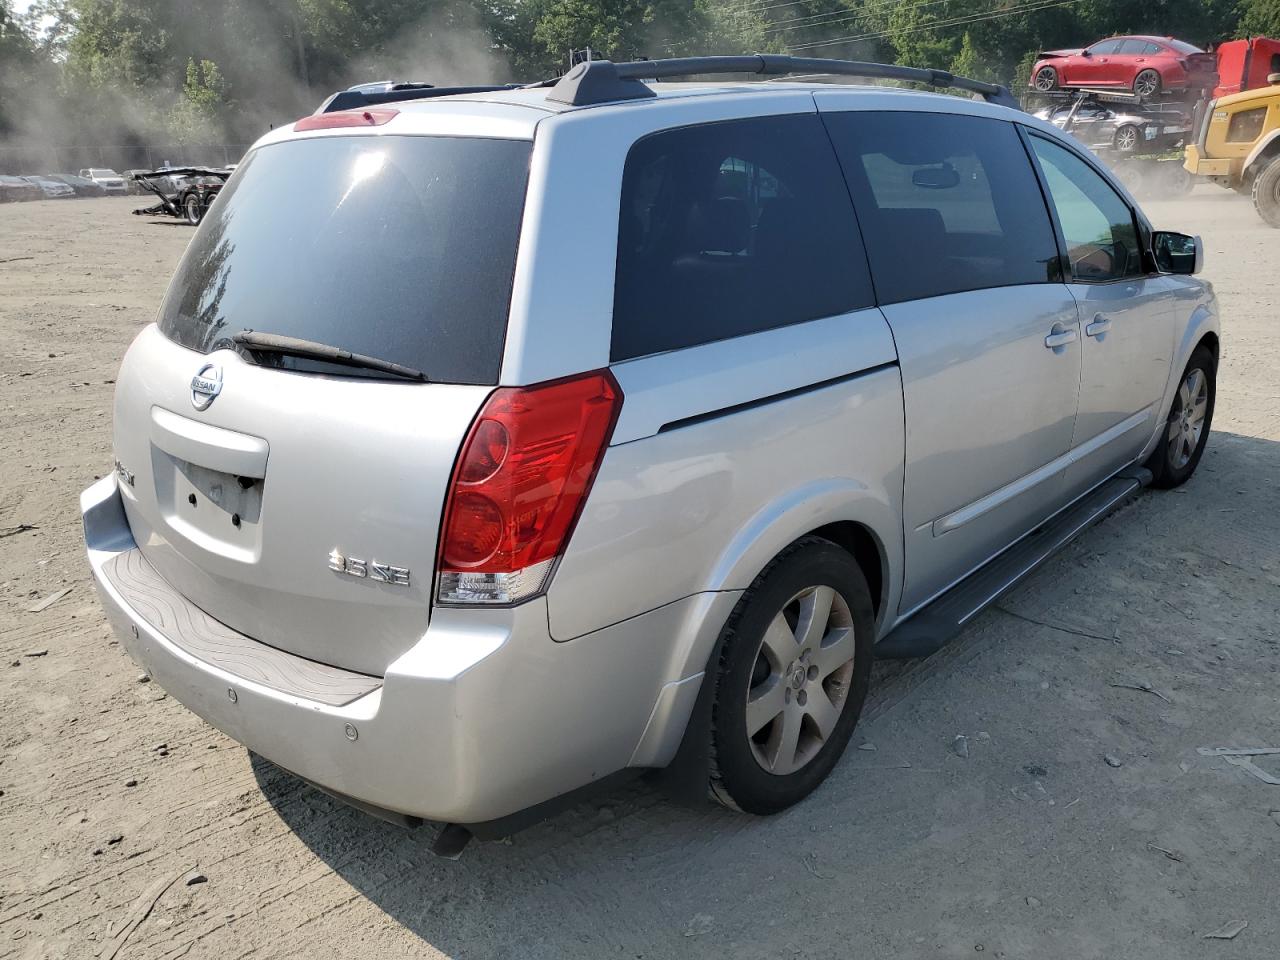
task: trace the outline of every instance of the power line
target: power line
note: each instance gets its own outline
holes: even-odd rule
[[[803,43],[788,47],[793,51],[813,49],[832,45],[899,36],[948,26],[1000,19],[1011,16],[1074,4],[1081,0],[1032,0],[1032,2],[1003,10],[940,20],[899,31],[891,31],[885,30]]]
[[[883,0],[883,2],[870,4],[858,11],[841,10],[787,20],[773,21],[764,32],[768,33],[781,32],[801,28],[800,24],[804,21],[812,21],[821,18],[831,18],[818,23],[807,24],[805,28],[812,26],[825,26],[831,24],[870,19],[884,11],[897,7],[913,10],[943,3],[951,2],[951,0],[928,0],[907,5],[897,0]]]

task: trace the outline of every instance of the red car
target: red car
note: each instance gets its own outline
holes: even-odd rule
[[[1153,98],[1163,90],[1211,89],[1217,81],[1215,57],[1190,44],[1169,37],[1137,36],[1121,36],[1100,41],[1084,49],[1045,51],[1032,69],[1031,87],[1044,93],[1063,87],[1128,88],[1144,99]]]

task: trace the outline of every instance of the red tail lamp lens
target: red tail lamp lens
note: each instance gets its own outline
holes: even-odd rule
[[[553,559],[562,553],[583,506],[613,430],[622,402],[622,392],[608,370],[532,387],[497,389],[490,397],[467,437],[452,481],[440,550],[441,600],[458,602],[513,602],[541,593]],[[529,571],[541,563],[546,570]]]

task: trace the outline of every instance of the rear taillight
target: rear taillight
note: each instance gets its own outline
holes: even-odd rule
[[[497,389],[490,397],[470,429],[452,477],[439,548],[437,601],[452,604],[514,604],[544,592],[555,562],[567,544],[611,436],[622,402],[622,392],[608,370],[532,387]]]

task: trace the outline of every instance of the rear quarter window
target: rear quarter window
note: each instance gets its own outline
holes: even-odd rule
[[[994,119],[935,113],[850,111],[825,115],[857,209],[880,302],[891,303],[984,288],[1047,282],[1058,279],[1060,265],[1054,232],[1030,161],[1013,124]]]
[[[190,243],[162,305],[159,322],[162,333],[179,344],[204,353],[230,344],[235,332],[252,330],[310,340],[422,370],[432,382],[496,384],[501,363],[532,143],[512,140],[385,135],[319,137],[274,143],[252,151],[222,191]],[[281,364],[297,370],[317,369],[314,362],[285,358]]]
[[[686,127],[654,134],[634,144],[625,163],[621,195],[611,354],[614,362],[845,313],[874,303],[866,262],[850,199],[829,141],[816,114],[749,119]]]

